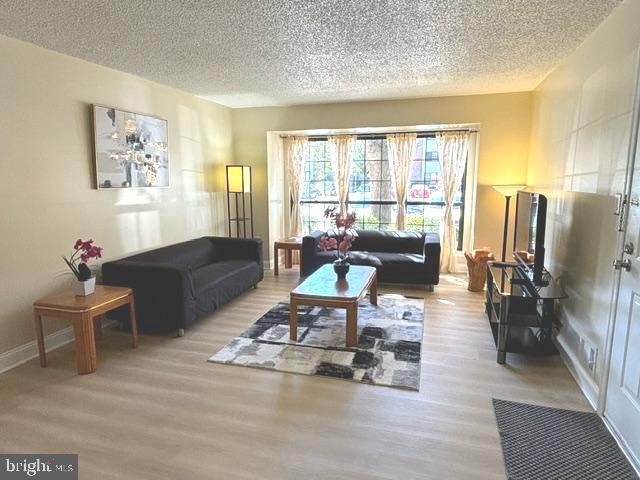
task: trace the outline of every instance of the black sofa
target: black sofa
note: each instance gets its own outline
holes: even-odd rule
[[[215,310],[250,288],[255,287],[263,278],[263,264],[262,241],[258,239],[240,239],[224,237],[204,237],[156,249],[115,261],[107,262],[102,265],[103,284],[107,285],[126,286],[134,290],[138,329],[147,332],[162,332],[177,331],[180,336],[186,327],[199,318]],[[110,316],[127,324],[129,320],[125,309],[117,309]]]
[[[440,255],[441,249],[439,235],[435,233],[428,233],[393,231],[356,230],[352,248],[349,254],[350,264],[368,265],[376,267],[378,281],[382,282],[412,284],[425,284],[429,290],[439,283]],[[327,233],[323,231],[315,231],[303,238],[302,251],[302,276],[308,276],[322,265],[333,262],[336,258],[336,251],[321,251],[317,245],[321,237]]]

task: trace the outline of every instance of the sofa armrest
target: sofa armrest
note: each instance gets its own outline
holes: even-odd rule
[[[244,259],[253,260],[258,263],[261,273],[259,278],[263,279],[263,243],[261,239],[255,238],[244,238],[222,237],[212,236],[207,237],[213,244],[217,251],[223,259]]]
[[[440,238],[438,233],[426,233],[425,238],[423,254],[424,255],[423,259],[429,284],[436,285],[439,283],[440,260],[441,250]]]
[[[307,276],[314,272],[320,265],[317,259],[318,244],[323,235],[327,235],[325,231],[317,230],[303,237],[301,251],[301,272],[302,276]]]
[[[194,299],[194,286],[190,268],[185,265],[119,260],[102,264],[103,283],[106,285],[125,286],[133,289],[140,326],[141,330],[169,330],[175,328],[182,328],[191,320],[187,318],[188,306]]]

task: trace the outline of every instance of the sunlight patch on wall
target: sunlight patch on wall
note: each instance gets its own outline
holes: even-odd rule
[[[119,232],[121,245],[126,245],[128,251],[133,252],[147,249],[158,246],[162,243],[162,231],[159,212],[156,210],[147,210],[149,211],[127,212],[117,214],[115,218],[116,222],[115,228]]]

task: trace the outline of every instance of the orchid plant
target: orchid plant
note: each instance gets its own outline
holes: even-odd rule
[[[74,251],[69,257],[62,255],[63,259],[78,281],[85,281],[91,278],[92,273],[87,264],[91,259],[97,258],[101,258],[102,248],[95,245],[92,239],[84,241],[85,240],[78,239],[74,245]]]
[[[356,215],[354,211],[345,215],[336,211],[336,207],[328,207],[324,213],[325,218],[331,219],[335,225],[335,236],[323,235],[320,239],[319,244],[319,248],[325,251],[337,249],[338,260],[345,262],[349,250],[352,246],[353,238],[352,228],[355,224],[356,220]]]

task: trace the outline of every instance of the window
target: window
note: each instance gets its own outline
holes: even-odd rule
[[[356,142],[352,165],[347,205],[349,210],[357,212],[357,228],[366,229],[394,230],[397,206],[393,196],[392,183],[389,169],[387,140],[384,136],[361,136]],[[438,232],[444,205],[439,162],[435,136],[424,133],[418,137],[411,167],[406,203],[407,209],[406,230],[413,231]],[[327,142],[326,138],[310,138],[310,153],[305,165],[305,180],[302,186],[301,207],[304,231],[324,230],[330,227],[324,216],[324,210],[331,206],[338,206]],[[464,177],[453,206],[454,220],[458,236],[458,249],[462,250],[462,228],[464,221]]]
[[[327,230],[330,226],[328,222],[324,217],[324,212],[327,207],[338,205],[329,153],[328,143],[325,139],[320,141],[311,139],[309,149],[309,155],[304,167],[304,182],[302,186],[300,206],[303,223],[303,228],[306,233],[316,230]]]

